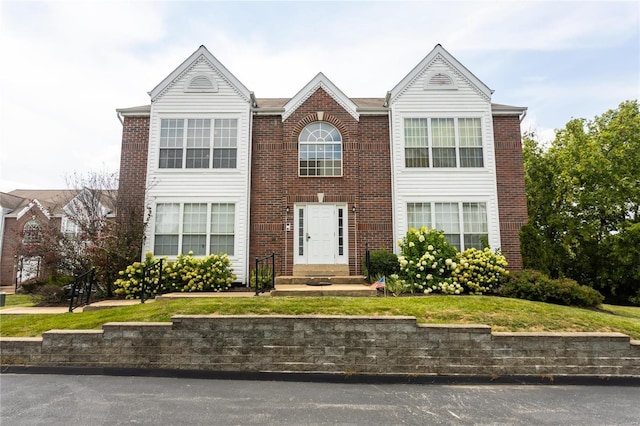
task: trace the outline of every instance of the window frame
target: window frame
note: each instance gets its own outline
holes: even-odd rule
[[[25,223],[22,228],[22,244],[27,245],[37,245],[42,243],[43,231],[41,222],[37,219],[34,218],[29,220]]]
[[[480,170],[486,168],[486,137],[484,127],[485,117],[477,115],[466,115],[452,114],[446,115],[438,114],[436,115],[407,115],[402,117],[402,131],[403,169],[408,170],[424,170],[428,169],[440,171],[449,170]],[[443,128],[433,123],[446,123],[445,119],[453,121],[453,145],[443,143],[447,138],[439,130]],[[413,138],[417,132],[424,135],[424,143],[418,147],[413,140],[408,144],[409,138]],[[420,158],[410,155],[417,149],[426,150],[426,155]],[[478,120],[478,126],[472,126],[465,125],[461,131],[461,123],[467,123],[471,120]],[[416,125],[421,122],[426,123],[426,128],[421,132]],[[437,152],[446,152],[450,152],[448,157],[438,156]],[[448,161],[450,165],[453,160],[454,165],[444,166],[435,164]],[[473,140],[480,139],[480,145],[472,144]],[[469,164],[474,162],[482,165],[463,165],[465,162]],[[472,155],[473,149],[476,155]],[[477,155],[478,149],[481,155]]]
[[[166,200],[160,200],[154,204],[154,211],[153,226],[151,235],[150,248],[155,256],[166,256],[170,258],[174,258],[181,254],[187,255],[192,247],[188,246],[189,237],[204,237],[204,250],[192,253],[196,258],[220,253],[211,253],[212,237],[223,235],[231,238],[232,250],[226,253],[230,258],[234,257],[238,249],[237,245],[238,221],[237,207],[240,201],[224,199],[208,200],[189,199],[180,201]],[[220,234],[213,234],[212,213],[213,205],[232,205],[232,223],[225,224],[231,228],[231,232]],[[158,233],[158,217],[160,206],[172,206],[177,206],[177,223],[167,223],[168,227],[177,231]],[[172,244],[173,251],[164,250],[159,252],[158,237],[173,236],[178,238]],[[188,212],[192,207],[201,206],[206,205],[205,210]],[[205,219],[204,223],[186,220],[196,218],[197,215]]]
[[[455,246],[461,252],[468,248],[473,247],[481,249],[482,236],[488,241],[490,239],[488,202],[475,200],[471,201],[466,200],[462,201],[434,200],[426,201],[422,200],[406,201],[405,206],[406,231],[412,228],[417,229],[423,225],[439,231],[444,231],[445,238],[450,244]],[[444,229],[438,216],[437,206],[444,207],[445,204],[455,205],[457,210],[457,220],[451,223],[456,225],[457,231],[450,229]],[[470,216],[472,212],[467,211],[472,205],[481,208],[484,214],[484,222],[478,221],[470,223],[466,218]],[[415,219],[418,215],[422,217],[428,217],[431,223],[419,225],[411,222],[412,216]],[[422,211],[417,213],[415,207],[419,205],[424,206],[428,206],[429,210],[426,214]],[[472,225],[484,226],[484,231],[469,230]],[[468,237],[478,238],[478,242],[475,245]],[[455,239],[459,240],[458,244],[452,241]],[[453,235],[458,238],[452,238]]]
[[[326,121],[315,121],[305,126],[300,132],[298,136],[298,159],[297,163],[298,172],[298,176],[304,178],[331,178],[342,177],[344,174],[344,151],[342,134],[336,126]],[[310,147],[312,146],[323,146],[323,153],[328,151],[324,148],[329,147],[334,148],[339,146],[339,174],[302,174],[303,169],[302,164],[303,147]],[[330,133],[335,130],[339,138],[339,141],[315,140],[316,141],[301,140],[306,130],[311,135],[312,133],[309,128],[317,125],[324,126],[328,126],[332,129],[326,133]],[[324,170],[336,170],[335,164],[329,167],[319,167],[317,164],[313,169],[317,172]],[[329,158],[325,157],[314,160],[307,159],[306,162],[315,161],[330,161],[335,162],[336,158]],[[310,171],[312,167],[306,167],[305,170]]]
[[[156,170],[163,172],[174,171],[191,171],[195,172],[210,171],[222,172],[238,170],[238,164],[241,120],[240,116],[234,115],[208,115],[192,114],[187,116],[161,115],[158,119],[158,141]],[[169,133],[172,127],[165,127],[165,123],[170,126],[172,120],[181,124],[179,137],[174,135],[166,136],[162,133]],[[163,156],[163,152],[169,153],[171,151],[173,157]],[[170,142],[164,142],[164,137],[172,137]],[[220,157],[223,152],[228,155]],[[205,137],[201,134],[209,132]],[[225,163],[227,167],[220,166]],[[200,126],[204,123],[209,125]]]

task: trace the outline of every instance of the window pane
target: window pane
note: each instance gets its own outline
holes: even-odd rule
[[[486,243],[487,238],[488,238],[487,234],[465,234],[464,239],[464,246],[465,250],[470,248],[474,248],[482,250],[483,248],[483,239]]]
[[[301,144],[299,146],[299,163],[301,176],[340,176],[342,173],[342,148],[340,144]]]
[[[210,144],[211,120],[205,119],[188,119],[187,142],[187,148],[209,148]]]
[[[458,203],[435,203],[435,209],[436,229],[445,231],[445,234],[460,234],[459,217],[459,212]]]
[[[234,234],[235,209],[235,205],[230,203],[212,203],[211,218],[211,234]]]
[[[455,141],[454,118],[435,118],[431,120],[433,143],[433,147],[455,147]]]
[[[461,148],[459,149],[460,153],[460,163],[461,167],[483,167],[483,155],[482,148]]]
[[[156,209],[155,234],[178,234],[179,230],[179,225],[180,205],[177,203],[166,203],[162,204],[157,204]]]
[[[487,222],[486,203],[463,203],[463,211],[464,233],[487,233]]]
[[[23,230],[23,244],[37,244],[41,242],[42,235],[40,223],[36,220],[31,220],[24,225]]]
[[[404,120],[405,140],[405,147],[428,147],[428,137],[427,118],[407,118]]]
[[[186,153],[186,168],[209,168],[209,163],[210,149],[193,149],[187,148]]]
[[[299,211],[298,235],[298,255],[302,256],[303,254],[304,256],[304,242],[305,238],[304,229],[304,209],[300,208]]]
[[[419,229],[423,226],[430,228],[432,227],[431,212],[431,207],[430,203],[407,203],[407,222],[408,228],[412,228]]]
[[[405,166],[409,168],[410,167],[429,167],[429,157],[428,148],[405,148]]]
[[[341,135],[337,129],[333,125],[323,122],[314,122],[305,127],[301,132],[299,136],[299,172],[300,176],[342,176],[342,140]]]
[[[460,118],[458,121],[460,145],[462,147],[482,147],[482,143],[481,120],[478,118]]]
[[[178,235],[155,235],[154,251],[154,255],[158,256],[169,255],[176,255],[178,251]]]
[[[182,253],[187,255],[190,251],[196,256],[206,255],[206,235],[183,235],[182,244]]]
[[[236,159],[237,149],[233,148],[229,148],[223,149],[215,148],[213,155],[213,168],[236,168]]]
[[[455,248],[459,251],[461,251],[460,239],[460,235],[458,234],[448,234],[444,234],[445,241]]]
[[[433,167],[456,167],[456,152],[455,148],[433,148]]]
[[[338,210],[338,255],[343,256],[344,254],[344,209],[340,208]]]
[[[188,203],[184,205],[183,226],[183,234],[206,234],[207,206],[205,203]]]
[[[184,124],[184,119],[161,119],[160,144],[160,148],[183,148]]]
[[[182,168],[182,155],[183,151],[180,147],[180,149],[160,149],[159,168]]]
[[[214,148],[237,148],[237,119],[214,119]]]
[[[234,235],[211,235],[210,252],[212,254],[225,253],[231,256],[234,255]]]

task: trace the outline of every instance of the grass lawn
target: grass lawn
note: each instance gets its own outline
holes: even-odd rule
[[[1,309],[11,307],[29,307],[34,305],[31,295],[23,294],[7,294],[5,300],[5,306],[0,308]]]
[[[99,329],[105,322],[150,321],[170,321],[171,316],[179,314],[264,315],[402,315],[415,316],[420,323],[484,324],[490,325],[494,331],[616,331],[629,335],[633,339],[640,339],[640,308],[603,305],[600,311],[577,308],[513,299],[484,296],[430,296],[426,297],[351,298],[347,297],[331,297],[313,298],[309,297],[211,298],[164,300],[151,303],[79,313],[51,315],[0,315],[0,336],[37,336],[50,329]]]

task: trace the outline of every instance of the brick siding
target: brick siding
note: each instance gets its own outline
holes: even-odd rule
[[[293,263],[294,231],[286,232],[285,223],[293,223],[295,203],[317,202],[317,193],[325,193],[324,203],[343,203],[348,205],[349,226],[348,231],[350,274],[361,273],[361,259],[367,242],[372,249],[393,249],[391,178],[388,115],[362,116],[358,122],[320,87],[283,122],[281,116],[254,116],[252,150],[250,260],[274,252],[278,255],[279,271],[282,275],[291,275]],[[300,131],[307,125],[319,120],[318,112],[322,112],[322,121],[331,123],[341,132],[343,140],[343,177],[298,177],[298,139]],[[351,210],[355,205],[356,211],[355,216]]]
[[[493,120],[496,162],[496,172],[499,212],[501,243],[501,249],[508,261],[510,270],[522,270],[522,259],[520,246],[519,233],[522,226],[526,224],[528,220],[525,187],[520,122],[518,116],[494,116]]]
[[[150,120],[148,116],[133,117],[127,116],[124,119],[122,139],[119,182],[117,220],[124,222],[129,220],[132,215],[142,222],[144,218],[147,163],[149,143],[149,124]],[[140,241],[140,248],[143,242]]]

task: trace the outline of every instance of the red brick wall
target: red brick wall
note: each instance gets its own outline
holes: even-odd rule
[[[122,222],[129,221],[132,215],[142,222],[144,218],[144,212],[146,177],[149,140],[149,117],[124,117],[119,180],[118,203],[118,221]]]
[[[518,116],[494,116],[493,120],[496,162],[496,171],[498,198],[501,241],[501,248],[509,263],[509,270],[522,270],[522,260],[520,248],[519,230],[528,222],[524,177],[523,156],[522,152],[520,122]]]
[[[317,202],[317,193],[325,193],[324,203],[348,203],[349,230],[349,262],[351,275],[361,273],[361,260],[367,241],[371,249],[393,250],[391,183],[388,116],[360,116],[360,122],[356,120],[320,88],[283,123],[281,116],[254,116],[252,150],[250,260],[275,252],[278,256],[278,272],[283,275],[291,274],[293,265],[294,231],[285,232],[285,223],[293,223],[295,203]],[[307,124],[318,120],[318,112],[323,112],[323,120],[336,126],[343,136],[343,177],[298,177],[298,135]],[[355,215],[351,210],[353,206],[357,207]]]
[[[4,231],[2,249],[2,255],[0,265],[0,284],[3,286],[15,285],[15,280],[17,271],[16,266],[17,260],[16,255],[21,245],[24,225],[34,218],[40,222],[43,233],[50,232],[49,229],[60,230],[61,219],[56,217],[49,219],[35,206],[18,220],[14,217],[5,218]],[[50,273],[43,263],[40,276],[45,277]]]

